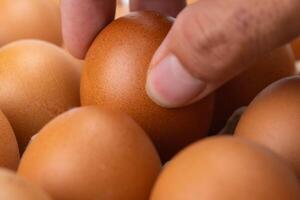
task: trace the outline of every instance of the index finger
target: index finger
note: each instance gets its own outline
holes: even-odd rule
[[[62,25],[63,35],[65,45],[72,55],[78,58],[84,58],[87,51],[90,45],[98,33],[103,28],[114,19],[116,6],[116,0],[61,0]]]

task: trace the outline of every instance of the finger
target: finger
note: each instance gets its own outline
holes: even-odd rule
[[[300,26],[299,20],[293,19],[300,14],[295,8],[300,1],[290,0],[268,0],[264,1],[258,0],[247,1],[233,0],[202,0],[191,6],[187,7],[178,17],[169,34],[155,54],[153,58],[147,80],[146,87],[149,96],[157,103],[165,107],[180,107],[202,99],[224,83],[244,70],[260,56],[274,48],[287,42],[297,35]]]
[[[62,0],[61,4],[62,18],[63,34],[64,42],[67,48],[75,57],[83,59],[91,43],[101,29],[102,29],[110,22],[114,19],[116,3],[116,1],[114,0]]]
[[[171,16],[176,17],[181,10],[186,6],[186,0],[131,0],[130,3],[130,9],[131,11],[144,10],[150,10],[155,11]]]

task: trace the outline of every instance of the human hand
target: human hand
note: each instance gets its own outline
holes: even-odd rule
[[[300,0],[253,0],[249,1],[233,0],[200,0],[196,3],[187,7],[181,12],[167,37],[155,54],[151,63],[146,86],[148,94],[156,103],[165,107],[180,107],[196,101],[204,97],[230,79],[244,70],[261,55],[289,41],[300,33]],[[62,9],[63,29],[65,44],[73,55],[83,58],[92,41],[99,31],[114,19],[115,1],[109,0],[62,0]],[[147,9],[159,11],[171,15],[176,16],[185,5],[185,0],[133,0],[131,4],[131,10]]]
[[[199,0],[198,2],[184,9],[178,16],[170,32],[154,56],[151,64],[146,86],[148,94],[157,104],[170,108],[183,106],[199,100],[204,97],[229,80],[247,68],[255,60],[269,51],[289,41],[300,34],[300,0],[253,0],[249,1],[233,0]]]
[[[102,29],[109,23],[114,19],[116,6],[116,0],[62,0],[61,3],[62,16],[63,34],[65,44],[67,48],[71,54],[78,58],[84,58],[87,51],[92,42],[101,29]],[[130,11],[143,10],[152,10],[157,11],[163,13],[167,15],[176,16],[186,5],[186,0],[130,0]]]

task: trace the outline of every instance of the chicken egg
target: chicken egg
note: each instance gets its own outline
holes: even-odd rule
[[[56,200],[94,200],[98,199],[117,200],[148,200],[152,186],[161,168],[159,157],[151,141],[143,130],[128,116],[119,112],[97,107],[91,106],[73,109],[59,116],[45,126],[32,140],[22,157],[18,171],[19,174],[36,184],[40,186],[52,196]]]
[[[213,96],[210,96],[192,105],[176,109],[168,109],[160,107],[151,100],[146,93],[145,89],[146,77],[149,64],[154,53],[167,34],[173,23],[173,18],[163,16],[155,12],[135,12],[117,19],[107,26],[97,37],[89,50],[86,58],[81,81],[81,101],[83,105],[99,105],[120,110],[127,113],[142,126],[152,139],[157,147],[163,162],[169,160],[174,154],[187,145],[194,141],[206,136],[211,122],[213,107]]]
[[[243,106],[247,106],[255,97],[257,94],[270,84],[285,77],[291,76],[296,74],[295,60],[291,47],[288,45],[277,49],[259,59],[256,63],[244,72],[231,80],[216,91],[215,103],[215,107],[212,125],[210,132],[213,133],[217,133],[225,126],[226,122],[233,113],[234,111]]]
[[[52,0],[0,0],[0,47],[6,44],[17,40],[24,39],[39,39],[48,41],[58,45],[62,45],[62,38],[60,16],[60,11],[58,5]]]
[[[154,186],[150,200],[288,200],[300,200],[300,189],[298,181],[296,177],[283,161],[269,150],[265,148],[243,139],[230,136],[216,136],[211,138],[205,139],[190,146],[181,152],[172,160],[167,164]]]
[[[240,137],[245,138],[267,147],[285,159],[295,171],[299,179],[300,177],[300,102],[300,76],[295,76],[293,77],[286,78],[272,84],[259,94],[245,111],[240,120],[235,131],[235,135]]]
[[[80,63],[62,49],[50,43],[36,40],[21,40],[6,45],[0,49],[0,108],[4,113],[11,124],[17,139],[21,153],[23,152],[31,137],[36,133],[50,120],[61,113],[80,104],[79,93],[80,72],[81,68]]]

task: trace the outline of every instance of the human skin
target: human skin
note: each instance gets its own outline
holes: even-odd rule
[[[249,1],[233,0],[200,0],[191,5],[187,6],[185,0],[132,0],[130,4],[131,10],[155,10],[177,18],[170,32],[154,55],[151,63],[146,85],[147,93],[153,101],[162,106],[171,108],[183,106],[199,100],[206,96],[226,82],[246,69],[258,58],[271,50],[288,42],[300,35],[300,0],[253,0]],[[64,40],[67,47],[72,54],[79,58],[84,58],[86,52],[97,33],[107,25],[114,17],[116,2],[112,0],[62,0],[61,4]]]

